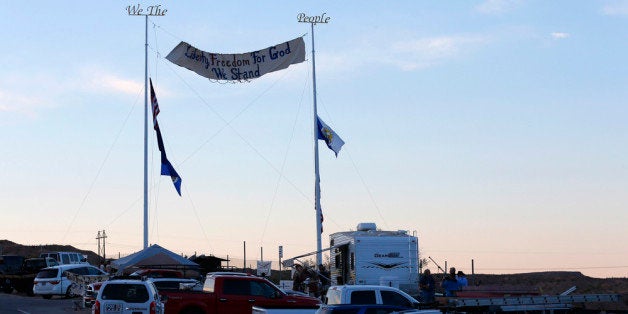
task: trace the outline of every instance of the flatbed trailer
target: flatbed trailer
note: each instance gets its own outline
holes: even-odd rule
[[[440,298],[440,309],[444,312],[486,313],[509,312],[531,312],[536,311],[552,313],[556,311],[560,312],[574,311],[580,309],[584,310],[586,304],[595,303],[619,303],[621,298],[619,294],[584,294],[582,295],[549,295],[527,296],[505,297],[481,298]]]

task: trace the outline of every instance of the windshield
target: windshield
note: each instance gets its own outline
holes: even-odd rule
[[[120,300],[129,303],[146,303],[149,299],[149,294],[145,285],[143,284],[119,283],[111,283],[106,285],[102,292],[101,298],[104,300]]]

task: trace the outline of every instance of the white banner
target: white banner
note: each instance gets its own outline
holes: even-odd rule
[[[271,271],[271,261],[257,261],[257,275],[260,276],[270,277]]]
[[[195,72],[200,75],[210,79],[233,81],[244,81],[260,77],[265,74],[284,69],[293,64],[299,63],[305,61],[305,46],[303,38],[299,37],[290,41],[286,42],[257,51],[239,54],[222,54],[206,52],[198,49],[185,42],[178,44],[168,55],[166,59],[180,66]]]

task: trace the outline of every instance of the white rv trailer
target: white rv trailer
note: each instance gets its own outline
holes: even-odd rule
[[[375,223],[359,223],[356,231],[337,232],[330,235],[331,258],[330,273],[331,285],[355,284],[360,285],[383,285],[396,287],[412,295],[418,295],[419,263],[418,238],[405,231],[385,231],[377,230]]]

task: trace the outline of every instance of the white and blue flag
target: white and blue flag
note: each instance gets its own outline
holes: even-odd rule
[[[336,158],[341,148],[345,143],[336,133],[317,116],[318,126],[318,139],[325,141],[328,147],[336,154]]]

